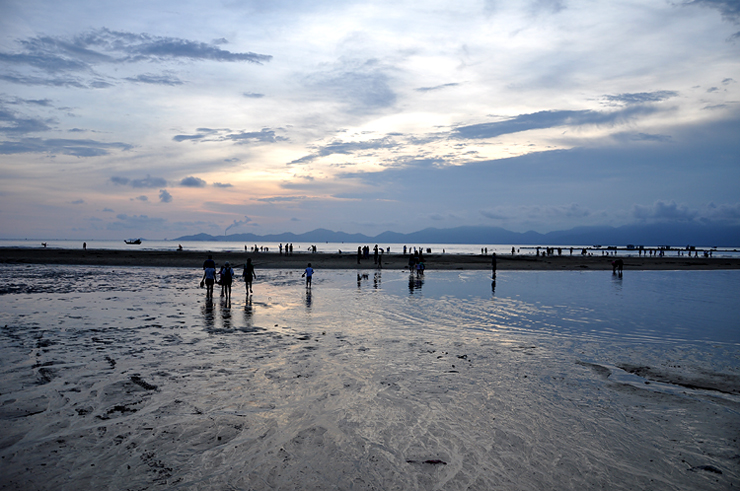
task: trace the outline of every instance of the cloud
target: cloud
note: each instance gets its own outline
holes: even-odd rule
[[[135,179],[130,181],[130,185],[135,188],[156,188],[165,187],[167,184],[166,180],[162,178],[148,176],[143,179]]]
[[[246,92],[242,94],[244,95],[243,96],[247,98],[263,98],[265,94],[257,93]]]
[[[182,85],[183,83],[180,79],[173,75],[162,75],[142,74],[135,77],[128,77],[124,79],[131,82],[142,83],[158,85],[166,85],[171,86]]]
[[[662,91],[635,93],[626,93],[614,95],[609,95],[603,96],[606,100],[612,103],[628,104],[642,104],[660,102],[679,95],[676,91],[663,90]]]
[[[64,78],[56,77],[51,78],[28,75],[23,75],[15,73],[6,73],[4,74],[0,74],[0,79],[5,81],[27,86],[32,85],[39,85],[57,87],[90,88],[90,87],[77,78],[65,77]],[[0,61],[2,61],[2,54],[0,54]]]
[[[603,125],[612,125],[630,120],[638,116],[653,113],[655,109],[648,107],[637,106],[609,112],[589,110],[578,110],[542,111],[534,113],[520,115],[505,121],[470,125],[459,127],[453,130],[452,136],[456,138],[473,139],[482,139],[537,129],[544,129],[563,126]]]
[[[458,86],[461,84],[457,83],[446,83],[448,84],[444,84],[430,87],[422,87],[414,89],[415,91],[422,92],[427,92],[440,90],[446,88]]]
[[[226,130],[205,128],[198,128],[197,133],[189,135],[177,135],[172,138],[175,142],[190,141],[231,141],[241,145],[257,142],[262,143],[275,143],[281,141],[287,141],[287,138],[276,135],[275,131],[268,128],[264,128],[259,131],[255,131],[251,132],[243,131],[234,132],[230,130]]]
[[[29,65],[49,73],[90,70],[93,66],[109,63],[126,63],[184,59],[200,61],[235,62],[248,62],[260,64],[270,61],[272,56],[253,53],[236,53],[221,49],[216,45],[179,38],[157,36],[144,33],[133,33],[102,28],[77,35],[71,38],[48,36],[38,36],[18,41],[23,51],[14,54],[0,53],[0,62],[19,65]]]
[[[83,204],[86,202],[82,199],[78,199],[78,200],[71,201],[70,204],[76,205]]]
[[[0,105],[0,133],[11,134],[25,134],[29,133],[49,131],[52,128],[46,124],[52,121],[46,120],[46,121],[34,118],[29,118],[20,116],[16,113]]]
[[[666,202],[659,200],[650,206],[634,205],[631,213],[634,218],[644,221],[655,221],[659,222],[670,221],[691,221],[697,217],[698,213],[684,205],[679,205],[674,201]]]
[[[146,202],[148,201],[148,197],[145,195],[140,195],[133,199],[140,201]]]
[[[0,154],[42,153],[55,154],[62,154],[80,157],[91,157],[108,155],[110,149],[129,150],[134,146],[125,143],[117,142],[102,142],[86,139],[79,140],[69,139],[52,139],[30,138],[24,138],[17,141],[10,141],[0,142]]]
[[[180,181],[180,186],[186,187],[197,188],[204,188],[207,184],[205,180],[196,177],[190,176],[185,178]]]
[[[718,205],[712,202],[707,205],[706,218],[716,222],[740,223],[740,203],[728,204],[722,204]]]
[[[612,135],[612,139],[613,138],[618,141],[638,141],[661,142],[668,142],[672,141],[672,137],[669,135],[651,134],[643,133],[623,132]]]
[[[692,0],[684,3],[683,5],[688,6],[695,5],[718,9],[725,20],[735,23],[740,23],[740,4],[735,0]]]
[[[388,69],[374,59],[364,61],[352,60],[344,63],[334,70],[316,73],[305,78],[306,86],[332,100],[347,104],[352,111],[361,114],[373,113],[380,109],[391,107],[396,103],[397,97],[395,93],[391,88],[391,77],[386,73]]]
[[[308,199],[307,196],[276,196],[274,197],[259,198],[255,200],[257,201],[271,203],[287,202],[300,201]]]
[[[171,194],[165,189],[161,189],[159,193],[160,202],[165,203],[170,203],[173,199]]]
[[[594,214],[591,210],[575,203],[565,205],[531,205],[509,206],[502,206],[481,210],[480,214],[485,217],[492,220],[504,222],[516,222],[536,220],[557,220],[577,218],[578,219],[586,218]]]
[[[335,154],[340,154],[347,155],[362,151],[384,149],[388,149],[397,146],[397,142],[393,139],[388,137],[385,138],[355,142],[347,142],[339,141],[333,142],[318,148],[316,152],[290,162],[287,165],[307,163],[317,159],[317,158],[329,156]]]
[[[224,183],[214,182],[213,185],[214,187],[223,188],[228,188],[233,187],[233,185],[229,183]]]

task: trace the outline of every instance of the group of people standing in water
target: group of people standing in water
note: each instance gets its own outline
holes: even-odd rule
[[[221,285],[221,297],[231,298],[231,294],[232,284],[236,273],[227,260],[217,273],[216,268],[216,264],[211,254],[208,258],[204,261],[203,268],[204,273],[199,286],[206,288],[206,298],[212,298],[215,284]],[[252,283],[256,276],[255,269],[251,259],[249,257],[243,268],[242,276],[245,282],[245,286],[247,294],[253,293]],[[312,279],[314,270],[309,262],[302,276],[306,278],[306,288],[311,288],[312,284]]]

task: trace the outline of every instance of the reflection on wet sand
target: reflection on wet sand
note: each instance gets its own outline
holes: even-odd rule
[[[264,276],[258,296],[226,302],[207,302],[197,288],[200,274],[175,270],[164,275],[142,267],[113,273],[63,267],[52,286],[43,268],[0,268],[0,279],[21,293],[0,294],[0,476],[7,489],[322,489],[328,483],[338,489],[734,489],[740,478],[737,438],[739,406],[738,275],[629,274],[629,282],[610,281],[611,273],[498,273],[499,285],[491,284],[490,272],[432,272],[421,286],[405,272],[384,270],[382,288],[361,278],[362,292],[355,289],[356,271],[323,273],[314,298],[288,271]]]

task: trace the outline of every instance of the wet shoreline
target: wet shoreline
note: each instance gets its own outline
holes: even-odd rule
[[[0,263],[126,266],[177,267],[200,268],[208,253],[201,251],[127,251],[90,249],[0,248]],[[321,253],[297,253],[290,255],[275,252],[259,253],[235,251],[231,252],[212,252],[213,257],[219,265],[227,261],[234,265],[243,265],[247,258],[251,258],[256,267],[270,269],[303,269],[308,262],[322,269],[402,269],[407,267],[409,256],[400,254],[384,254],[380,256],[381,265],[376,264],[372,257],[358,261],[355,254]],[[510,255],[499,254],[497,258],[497,270],[611,270],[613,257],[597,255],[584,256],[579,254],[558,256]],[[686,256],[638,257],[620,257],[624,262],[624,270],[701,270],[740,269],[740,258],[690,258]],[[424,262],[428,270],[491,270],[491,255],[434,254],[424,254]]]

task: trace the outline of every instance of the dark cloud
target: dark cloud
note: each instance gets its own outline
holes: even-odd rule
[[[262,64],[271,60],[272,56],[248,52],[233,52],[222,49],[216,45],[179,38],[157,36],[148,34],[118,31],[102,28],[71,37],[55,36],[39,36],[18,40],[19,49],[14,52],[0,52],[0,67],[4,66],[0,80],[27,85],[40,85],[85,88],[105,88],[113,86],[111,82],[94,75],[98,67],[108,65],[186,60],[192,61],[243,62]],[[165,85],[178,85],[183,84],[178,78],[170,75],[140,75],[126,80],[132,82]],[[37,74],[13,73],[9,67],[28,68],[36,70]],[[87,82],[82,77],[91,77]],[[42,73],[47,76],[37,76]]]
[[[356,142],[333,142],[319,148],[316,152],[290,162],[288,165],[307,163],[316,160],[317,158],[324,157],[335,154],[349,155],[358,152],[363,151],[393,148],[399,144],[393,139],[385,136],[385,138]]]
[[[245,92],[244,94],[243,92],[243,96],[247,98],[263,98],[264,96],[264,94],[258,93],[249,93]]]
[[[79,157],[91,157],[108,155],[110,149],[129,150],[134,146],[119,142],[112,142],[108,143],[85,139],[78,140],[68,139],[55,139],[25,138],[17,141],[12,141],[0,142],[0,154],[41,153],[69,155]]]
[[[277,196],[273,197],[260,198],[255,201],[271,203],[287,202],[300,201],[307,199],[307,196]]]
[[[740,23],[740,3],[736,0],[692,0],[684,3],[685,6],[695,5],[718,9],[725,20],[735,23]]]
[[[427,92],[440,90],[446,88],[458,86],[461,85],[458,83],[446,83],[448,84],[437,85],[439,86],[426,87],[422,87],[414,89],[415,91],[422,92]]]
[[[233,185],[229,183],[225,183],[215,182],[213,184],[214,187],[223,188],[228,188],[233,187]]]
[[[219,130],[204,128],[197,128],[198,133],[187,135],[175,135],[172,140],[179,142],[186,141],[231,141],[241,145],[252,143],[275,143],[281,141],[287,141],[287,138],[277,135],[275,131],[267,128],[257,131],[249,132],[245,131],[233,132],[229,132],[229,130]]]
[[[165,189],[161,189],[159,193],[160,202],[165,203],[170,203],[173,199],[171,194]]]
[[[148,175],[145,179],[135,179],[130,181],[130,185],[135,188],[157,188],[166,187],[167,184],[165,179],[156,177],[152,177]]]
[[[70,204],[76,205],[80,204],[84,204],[86,202],[82,199],[80,199],[70,202]]]
[[[662,91],[635,93],[626,93],[614,95],[608,95],[604,96],[606,100],[612,103],[629,104],[642,104],[659,102],[679,95],[676,91],[663,90]]]
[[[670,222],[683,221],[687,222],[694,220],[697,216],[696,210],[690,210],[686,205],[679,205],[674,201],[666,202],[659,200],[650,206],[635,205],[632,210],[632,216],[638,220],[655,221],[661,222],[666,221]]]
[[[613,138],[619,141],[637,141],[660,142],[670,142],[673,138],[669,135],[652,134],[642,133],[635,133],[625,132],[612,135]]]
[[[81,82],[79,79],[67,77],[63,78],[45,78],[27,75],[13,74],[6,73],[4,74],[0,74],[0,80],[2,80],[23,85],[38,85],[58,87],[88,88],[88,86]]]
[[[125,80],[137,83],[142,83],[158,85],[162,85],[175,86],[184,84],[180,79],[172,75],[159,75],[143,74],[135,77],[131,77],[125,78]]]
[[[27,105],[47,107],[53,107],[53,102],[49,99],[25,99],[17,97],[11,98],[13,99],[2,101],[8,104],[17,105]]]
[[[44,120],[33,118],[23,117],[12,111],[11,111],[0,105],[0,133],[11,134],[23,134],[47,131],[52,129],[46,124],[52,122],[49,120]]]
[[[157,61],[173,59],[205,60],[223,62],[248,62],[260,64],[271,60],[271,56],[249,52],[237,53],[224,50],[212,44],[178,38],[157,36],[144,33],[131,33],[104,28],[77,35],[72,38],[45,36],[39,36],[18,41],[22,48],[20,53],[0,53],[0,61],[8,64],[32,66],[49,73],[85,71],[99,64]]]
[[[145,195],[141,195],[135,198],[133,198],[139,201],[147,202],[148,201],[148,197]]]
[[[199,188],[204,188],[207,184],[205,180],[192,176],[190,176],[185,178],[180,181],[180,186],[186,187]]]
[[[273,130],[263,129],[258,132],[246,132],[232,133],[224,136],[224,140],[232,140],[239,144],[246,144],[252,142],[256,142],[273,143],[279,141],[286,141],[287,139],[283,137],[277,136]]]
[[[114,176],[110,178],[111,182],[116,185],[126,185],[131,181],[127,178],[118,176]]]
[[[579,110],[543,111],[535,113],[520,115],[506,121],[476,124],[457,128],[452,132],[452,136],[456,138],[476,139],[491,138],[502,135],[537,129],[542,129],[565,126],[600,125],[612,125],[626,121],[638,116],[653,113],[656,109],[645,106],[635,106],[616,111],[606,112],[590,110]]]

